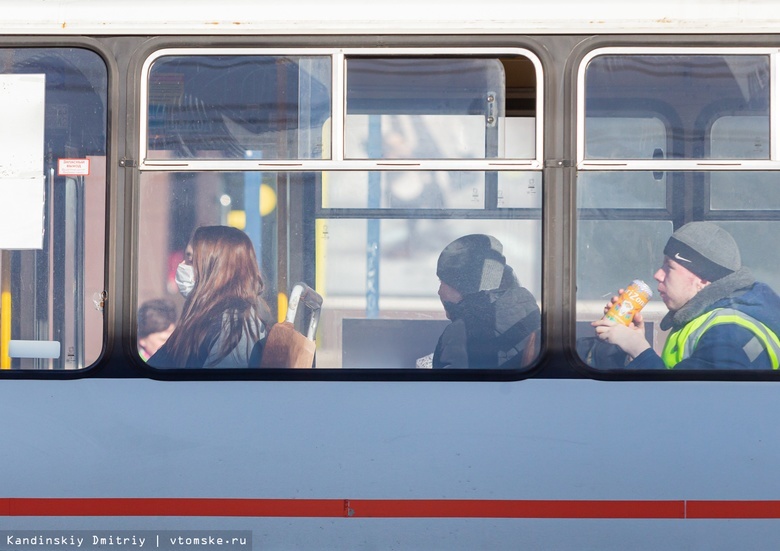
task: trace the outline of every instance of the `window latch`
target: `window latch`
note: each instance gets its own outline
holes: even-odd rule
[[[568,168],[574,166],[574,163],[569,159],[549,159],[544,161],[544,168]]]

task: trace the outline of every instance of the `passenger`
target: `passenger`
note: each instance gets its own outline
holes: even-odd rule
[[[148,361],[166,341],[174,330],[177,317],[176,307],[170,299],[153,299],[143,303],[138,310],[137,319],[138,326],[137,335],[137,343],[138,353],[144,361]]]
[[[437,265],[437,274],[440,280],[439,295],[447,316],[451,321],[440,337],[432,359],[432,368],[471,368],[482,369],[525,366],[534,360],[538,352],[538,337],[541,321],[540,311],[532,294],[520,285],[511,267],[506,264],[501,244],[495,237],[479,234],[463,236],[449,244],[441,253]]]
[[[259,365],[262,344],[267,334],[265,321],[270,319],[270,311],[261,297],[264,285],[252,243],[246,234],[237,229],[224,226],[204,226],[196,229],[185,253],[185,259],[177,268],[176,282],[185,300],[181,318],[170,338],[148,362],[156,367],[185,368],[238,368]]]
[[[756,281],[748,269],[742,266],[740,252],[732,236],[722,228],[710,222],[693,222],[683,226],[672,235],[665,246],[663,266],[654,274],[660,296],[669,311],[660,323],[661,330],[670,330],[661,356],[655,353],[645,337],[643,317],[639,313],[629,327],[603,319],[592,323],[601,340],[618,346],[631,360],[627,367],[634,369],[777,369],[780,352],[780,298],[768,285]]]

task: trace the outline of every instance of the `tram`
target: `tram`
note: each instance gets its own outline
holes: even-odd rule
[[[596,343],[593,326],[611,297],[635,278],[653,282],[668,237],[689,221],[710,221],[731,233],[754,277],[779,291],[780,144],[780,6],[769,0],[692,0],[684,2],[420,2],[113,2],[32,0],[0,3],[0,465],[0,549],[113,548],[117,547],[269,549],[772,549],[780,547],[779,402],[776,370],[638,370],[593,361],[585,350]],[[195,230],[203,225],[236,227],[250,238],[265,282],[263,298],[275,320],[284,321],[297,283],[313,288],[321,299],[311,367],[194,368],[156,365],[139,350],[141,310],[150,301],[164,301],[179,315],[184,304],[175,275]],[[449,323],[438,292],[437,261],[448,243],[468,234],[490,234],[542,314],[535,350],[499,366],[440,369],[423,367]],[[659,354],[666,339],[664,303],[656,295],[643,311],[648,341]]]

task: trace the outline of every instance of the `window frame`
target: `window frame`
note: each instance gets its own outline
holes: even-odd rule
[[[93,54],[105,70],[103,96],[99,97],[103,107],[103,152],[101,156],[105,162],[99,166],[91,166],[89,176],[95,175],[104,181],[102,195],[91,203],[92,207],[100,210],[100,246],[91,248],[86,244],[87,234],[82,234],[82,256],[87,262],[87,254],[100,255],[92,258],[95,266],[100,266],[100,273],[91,278],[92,288],[86,288],[90,280],[86,275],[87,271],[81,271],[76,280],[75,300],[83,308],[80,322],[71,328],[79,348],[76,364],[74,368],[28,367],[20,368],[5,366],[0,370],[0,379],[36,379],[69,380],[95,376],[115,348],[113,338],[115,334],[116,320],[105,308],[110,299],[116,294],[118,275],[108,267],[114,255],[111,244],[115,229],[111,221],[111,199],[118,175],[113,167],[117,145],[116,105],[120,94],[117,77],[119,69],[115,58],[105,44],[93,38],[82,36],[64,38],[60,37],[36,36],[15,37],[6,36],[0,44],[0,48],[11,50],[44,50],[48,51],[79,50]],[[52,175],[65,178],[82,179],[83,175],[59,175],[54,167],[45,176],[46,183]],[[85,208],[86,203],[82,202],[78,207],[82,212],[82,223],[96,214]],[[44,215],[47,229],[45,239],[50,239],[50,222],[51,212],[48,208]],[[65,339],[61,339],[60,358],[65,358],[68,352],[65,346]],[[85,314],[89,313],[96,318],[90,323]],[[47,94],[45,106],[49,106],[51,101]],[[50,191],[45,183],[47,199]],[[83,226],[76,231],[83,232]],[[99,327],[100,333],[93,332]],[[91,346],[94,352],[88,351]],[[51,300],[51,292],[47,300]]]
[[[780,69],[780,49],[768,47],[689,47],[681,46],[659,47],[627,47],[603,47],[592,50],[582,57],[578,65],[576,77],[576,151],[575,164],[577,171],[595,170],[600,171],[618,170],[661,171],[671,172],[676,171],[745,170],[780,170],[780,118],[777,114],[780,101],[778,94],[778,73]],[[589,63],[597,57],[606,55],[757,55],[769,56],[770,85],[769,116],[769,136],[770,144],[769,159],[752,160],[748,159],[630,159],[609,160],[605,159],[589,160],[585,158],[585,79]]]
[[[624,220],[669,221],[675,226],[691,220],[703,220],[717,222],[743,221],[780,221],[780,210],[712,210],[710,184],[707,174],[722,172],[769,172],[780,173],[780,89],[780,48],[760,46],[611,46],[597,47],[583,54],[574,70],[576,90],[574,100],[575,111],[574,154],[572,179],[575,187],[581,174],[604,172],[664,172],[667,179],[667,209],[618,209],[609,207],[580,209],[576,195],[573,202],[572,221],[574,225],[572,247],[575,268],[571,291],[571,307],[567,315],[570,334],[569,345],[578,369],[588,378],[600,380],[637,381],[646,380],[778,380],[780,373],[764,371],[723,369],[711,370],[680,370],[646,371],[590,367],[576,351],[578,310],[576,257],[579,249],[576,229],[580,221],[598,220]],[[585,78],[589,62],[602,55],[753,55],[769,57],[769,157],[765,159],[726,158],[714,159],[587,159],[584,154],[585,150],[586,89]],[[673,182],[683,176],[690,176],[693,183],[692,189],[684,190]],[[674,208],[680,198],[687,199],[697,197],[697,202],[680,210]]]
[[[189,45],[185,47],[168,47],[164,45],[139,60],[137,113],[138,117],[136,181],[140,181],[144,174],[164,173],[253,172],[274,173],[278,175],[335,172],[383,172],[402,171],[511,173],[516,172],[535,172],[542,176],[544,166],[545,76],[540,56],[525,47],[348,47],[222,47]],[[347,88],[346,60],[357,57],[393,57],[471,57],[494,58],[522,57],[531,62],[535,76],[534,119],[534,158],[442,159],[350,159],[345,157],[345,135]],[[154,61],[164,56],[179,55],[205,56],[220,55],[331,56],[331,156],[326,159],[280,159],[272,160],[232,159],[189,159],[153,160],[147,158],[150,69]],[[400,378],[415,380],[518,380],[530,377],[536,372],[544,353],[543,345],[532,365],[516,369],[477,369],[433,370],[403,367],[374,369],[349,368],[301,370],[217,369],[171,369],[151,368],[134,355],[134,363],[153,379],[248,379],[383,380]],[[539,186],[539,208],[503,206],[486,202],[485,207],[473,210],[461,209],[334,209],[322,206],[322,189],[316,185],[309,200],[314,200],[311,225],[319,224],[324,219],[346,219],[451,218],[501,220],[509,218],[543,220],[543,181]],[[289,188],[299,198],[307,193],[303,185]],[[543,258],[543,235],[540,235],[539,247]],[[138,268],[136,264],[133,269],[136,276]]]
[[[521,170],[542,170],[544,154],[543,130],[544,126],[544,74],[540,58],[528,49],[516,47],[426,48],[325,48],[174,47],[156,50],[144,60],[141,71],[139,104],[140,109],[138,153],[140,171],[306,171],[353,170],[357,171],[422,170],[474,171]],[[481,57],[524,56],[533,64],[536,76],[535,121],[535,156],[530,159],[517,158],[477,159],[372,159],[366,160],[345,158],[346,85],[346,59],[352,57],[400,56],[429,57],[444,56]],[[247,159],[215,160],[195,159],[156,160],[148,158],[148,99],[150,70],[155,61],[166,56],[184,56],[189,55],[202,57],[210,55],[331,56],[331,126],[330,131],[331,155],[329,159],[283,159],[262,161]]]

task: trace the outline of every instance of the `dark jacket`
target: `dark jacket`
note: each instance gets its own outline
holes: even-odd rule
[[[199,347],[197,356],[190,361],[190,365],[179,365],[173,360],[166,342],[148,361],[150,366],[164,368],[236,368],[259,367],[262,350],[267,332],[263,323],[258,321],[254,328],[259,337],[258,341],[252,340],[246,329],[242,334],[240,342],[224,357],[218,360],[218,354],[221,349],[223,341],[228,338],[229,327],[226,319],[229,314],[225,313],[222,320],[214,321],[213,337]]]
[[[748,270],[744,268],[708,285],[679,310],[668,313],[660,323],[661,330],[677,331],[701,315],[719,308],[728,308],[744,313],[758,321],[776,335],[780,336],[780,298],[768,285],[756,281]],[[750,344],[756,337],[752,330],[733,323],[722,323],[707,329],[699,339],[692,354],[675,365],[673,369],[771,369],[772,365],[766,349],[758,354]],[[650,348],[635,358],[627,367],[631,369],[665,369],[664,361]]]
[[[520,367],[536,357],[539,344],[538,335],[541,323],[540,311],[532,294],[526,289],[520,286],[511,268],[507,267],[501,287],[490,291],[482,291],[468,295],[459,303],[448,307],[448,314],[452,322],[445,329],[438,341],[433,358],[433,368],[462,368],[483,369]]]

